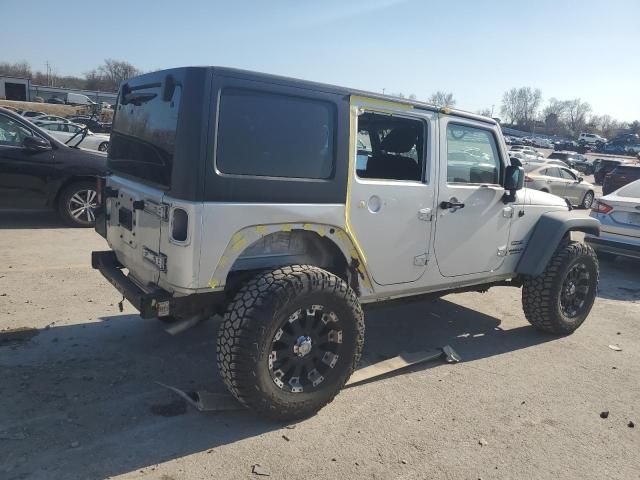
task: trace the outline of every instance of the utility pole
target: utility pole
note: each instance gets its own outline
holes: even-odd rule
[[[382,93],[384,96],[385,92],[385,88],[382,88]]]
[[[495,104],[492,104],[491,111],[491,118],[493,118],[494,112],[494,110]]]

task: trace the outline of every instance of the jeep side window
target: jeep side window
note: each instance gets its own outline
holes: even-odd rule
[[[335,107],[329,102],[293,96],[231,88],[222,91],[220,106],[216,160],[217,169],[224,174],[319,179],[327,179],[333,175],[335,159]]]
[[[356,173],[360,178],[394,180],[421,181],[424,161],[425,129],[425,124],[420,120],[368,112],[358,116],[358,145],[356,167]]]
[[[495,138],[492,132],[479,128],[449,123],[447,127],[447,183],[496,184],[500,184],[501,161],[497,148]]]

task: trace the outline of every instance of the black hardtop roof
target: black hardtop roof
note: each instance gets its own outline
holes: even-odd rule
[[[445,113],[442,109],[428,103],[424,102],[366,91],[305,80],[227,67],[213,66],[192,66],[188,67],[180,67],[152,72],[139,76],[143,78],[147,76],[153,76],[157,78],[158,74],[169,73],[179,70],[212,70],[214,74],[243,79],[261,81],[300,88],[304,88],[347,96],[361,96],[391,102],[409,105],[419,109]],[[494,119],[469,112],[448,107],[446,113],[448,114],[476,120],[495,125],[497,123]]]

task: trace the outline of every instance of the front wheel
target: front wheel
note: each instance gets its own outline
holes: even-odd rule
[[[341,278],[314,266],[294,265],[259,274],[241,288],[229,305],[220,328],[217,341],[217,361],[220,372],[228,389],[242,404],[263,415],[280,420],[291,420],[308,417],[332,401],[351,375],[360,357],[364,341],[364,316],[355,293]]]
[[[108,149],[109,143],[107,142],[103,142],[99,144],[98,149],[101,152],[106,152]]]
[[[536,328],[543,331],[559,335],[569,334],[576,330],[584,321],[590,312],[595,299],[599,276],[599,267],[596,255],[591,247],[583,243],[575,241],[564,241],[558,248],[549,262],[543,273],[537,276],[526,278],[523,285],[522,296],[523,309],[527,320]]]

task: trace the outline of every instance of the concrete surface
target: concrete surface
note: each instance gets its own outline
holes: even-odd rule
[[[219,414],[197,412],[154,382],[162,382],[187,390],[203,388],[216,392],[225,391],[215,370],[215,323],[210,321],[175,338],[166,334],[158,321],[142,321],[128,304],[120,314],[117,292],[89,266],[90,250],[106,248],[103,240],[90,230],[62,228],[51,214],[0,214],[0,479],[257,479],[251,468],[258,463],[275,479],[577,479],[640,479],[640,426],[628,427],[629,420],[640,424],[640,263],[624,260],[602,264],[600,291],[590,318],[575,334],[561,339],[536,332],[523,317],[518,289],[496,288],[487,293],[453,294],[433,301],[368,312],[366,358],[370,363],[395,354],[452,344],[464,361],[454,366],[432,362],[384,379],[347,389],[315,417],[294,425],[274,424],[242,411]]]

